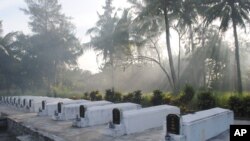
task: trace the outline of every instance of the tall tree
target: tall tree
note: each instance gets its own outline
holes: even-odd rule
[[[69,20],[69,17],[65,16],[61,11],[61,6],[58,2],[58,0],[25,0],[26,4],[28,5],[28,9],[21,9],[25,14],[29,15],[30,19],[29,24],[32,30],[35,34],[31,38],[31,43],[33,47],[33,56],[36,56],[32,59],[36,60],[39,71],[47,81],[49,93],[52,86],[58,83],[57,79],[60,68],[73,67],[78,66],[76,61],[78,56],[82,53],[80,44],[79,40],[75,36],[74,31],[74,27]]]
[[[234,37],[235,45],[235,54],[237,73],[238,81],[238,92],[241,94],[243,90],[242,88],[241,71],[240,64],[239,47],[237,31],[237,25],[239,25],[244,28],[245,28],[245,21],[250,21],[249,15],[250,11],[250,1],[248,0],[205,0],[201,2],[203,3],[202,4],[208,7],[207,11],[206,12],[206,23],[207,25],[212,23],[215,19],[220,18],[221,22],[220,25],[220,29],[223,33],[224,32],[229,28],[230,22],[232,22],[233,28]]]
[[[135,0],[129,0],[129,2],[133,4],[137,9],[138,14],[135,20],[136,21],[141,25],[141,29],[142,29],[146,32],[150,32],[154,31],[156,26],[152,26],[158,23],[162,23],[158,25],[161,26],[165,27],[166,40],[166,44],[168,53],[168,58],[170,69],[174,93],[178,92],[177,91],[177,83],[173,59],[171,46],[170,41],[170,23],[172,19],[172,18],[177,17],[178,13],[180,13],[181,5],[182,0],[153,0],[155,1],[149,0],[145,0],[141,1]]]
[[[110,64],[112,68],[112,89],[114,89],[114,70],[115,60],[118,59],[122,59],[122,56],[126,56],[130,54],[129,45],[129,27],[128,23],[129,19],[128,12],[127,10],[124,10],[121,18],[117,18],[117,12],[114,12],[115,8],[111,5],[113,0],[106,0],[105,6],[103,8],[104,12],[105,13],[101,14],[98,13],[99,19],[96,23],[96,27],[91,28],[86,32],[91,36],[91,40],[88,44],[92,48],[95,50],[100,51],[105,61],[104,65]]]
[[[5,34],[7,35],[2,35],[2,31],[3,33],[1,22],[0,23],[0,63],[0,73],[2,80],[0,81],[4,82],[4,86],[7,90],[7,92],[8,94],[11,87],[11,85],[15,84],[15,77],[16,79],[19,75],[19,63],[20,61],[17,54],[18,54],[19,49],[14,46],[18,32],[12,32]]]

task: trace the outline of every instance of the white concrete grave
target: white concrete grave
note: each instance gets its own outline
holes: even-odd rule
[[[36,98],[33,98],[29,99],[29,110],[30,112],[34,112],[38,113],[40,109],[41,110],[43,105],[44,103],[44,109],[45,107],[45,101],[49,102],[50,101],[54,101],[56,99],[61,100],[61,98],[46,97],[40,97]]]
[[[219,108],[213,108],[211,109],[197,112],[193,114],[190,114],[182,116],[180,122],[180,135],[166,133],[167,131],[166,127],[168,123],[164,126],[164,136],[168,135],[168,139],[164,139],[162,140],[169,141],[204,141],[217,136],[218,135],[228,130],[229,130],[230,124],[233,124],[234,120],[234,115],[232,111],[227,109]]]
[[[91,126],[104,124],[109,122],[112,121],[112,112],[114,108],[117,108],[122,111],[133,110],[137,109],[141,109],[141,105],[133,103],[120,103],[116,104],[111,104],[102,106],[98,106],[87,108],[85,108],[85,112],[84,117],[78,116],[80,117],[73,122],[73,126],[78,127],[86,127]]]
[[[45,105],[43,109],[43,105],[42,107],[39,111],[38,114],[38,116],[53,116],[55,112],[56,110],[57,112],[57,106],[59,102],[66,102],[73,101],[72,99],[64,98],[57,98],[53,100],[48,100],[42,101],[42,105],[44,104]]]
[[[76,119],[79,114],[80,116],[80,107],[84,107],[84,109],[86,109],[90,107],[98,106],[102,106],[110,104],[112,104],[112,102],[107,101],[103,100],[101,101],[87,101],[79,103],[65,104],[63,104],[61,108],[61,112],[56,115],[53,116],[53,119],[56,120],[71,120]]]
[[[162,105],[158,106],[154,106],[146,108],[141,108],[143,109],[125,111],[121,112],[117,111],[113,111],[113,121],[109,126],[110,128],[105,132],[109,135],[114,136],[118,136],[136,133],[146,131],[144,130],[160,127],[162,127],[165,120],[165,117],[169,114],[180,114],[180,110],[178,107],[169,105]]]
[[[80,100],[75,100],[63,102],[58,102],[57,104],[57,108],[52,116],[52,119],[56,120],[60,120],[60,118],[64,109],[64,106],[74,104],[79,104],[83,103],[90,102],[89,100],[79,99]]]

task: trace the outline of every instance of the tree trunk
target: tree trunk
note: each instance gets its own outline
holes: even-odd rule
[[[115,90],[114,89],[115,82],[114,81],[114,62],[113,53],[112,53],[110,58],[111,60],[111,65],[112,69],[111,67],[112,71],[112,92],[114,93]]]
[[[167,8],[166,2],[164,1],[165,2],[164,13],[166,33],[166,39],[168,54],[170,68],[173,84],[173,93],[176,94],[177,94],[176,85],[176,76],[174,68],[173,60],[172,55],[170,41],[170,35],[169,26],[169,22]]]
[[[238,84],[237,82],[238,89],[238,93],[241,94],[242,94],[242,85],[241,74],[240,63],[239,48],[238,40],[237,31],[236,23],[235,22],[233,18],[233,28],[234,32],[235,44],[235,54],[236,64],[237,72],[237,76]]]

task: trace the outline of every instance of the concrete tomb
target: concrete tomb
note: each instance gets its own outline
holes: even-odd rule
[[[53,99],[49,99],[45,100],[42,101],[43,105],[42,108],[39,109],[38,116],[53,116],[55,112],[56,110],[57,112],[57,106],[59,102],[62,102],[73,101],[73,100],[65,98],[57,98]]]
[[[33,98],[29,100],[29,111],[32,112],[36,112],[36,113],[40,111],[41,108],[42,110],[42,103],[46,104],[45,103],[44,101],[51,101],[59,98],[44,97],[36,97],[38,98]]]
[[[171,119],[167,117],[166,124],[164,127],[164,130],[165,136],[163,140],[168,141],[204,141],[217,136],[218,135],[228,130],[229,130],[230,124],[233,124],[234,119],[234,115],[232,111],[226,109],[218,108],[213,108],[211,109],[197,112],[193,114],[190,114],[182,116],[180,120],[179,125],[177,120],[173,118]]]
[[[162,127],[164,122],[167,115],[172,114],[180,114],[180,110],[178,107],[169,105],[162,105],[158,106],[155,106],[136,110],[122,111],[115,109],[113,112],[113,121],[110,125],[108,131],[107,129],[107,134],[113,136],[119,136],[123,135],[136,133],[146,131],[144,130],[160,127]]]
[[[80,116],[81,117],[85,117],[85,114],[86,108],[97,106],[102,106],[112,104],[112,103],[108,101],[103,100],[101,101],[86,101],[79,103],[63,104],[61,106],[61,112],[58,111],[58,114],[55,114],[53,117],[54,120],[71,120],[75,119]]]
[[[141,108],[141,105],[132,103],[119,103],[117,104],[112,104],[101,106],[88,107],[86,106],[81,105],[79,110],[80,112],[80,116],[73,122],[73,126],[80,127],[85,127],[97,125],[106,124],[111,121],[112,121],[113,117],[118,115],[116,114],[114,114],[114,109],[120,112],[120,110],[123,111],[139,109]],[[119,120],[120,118],[120,114],[118,118]],[[115,123],[117,123],[116,121]]]
[[[64,113],[63,107],[67,105],[75,104],[79,104],[88,102],[92,102],[91,101],[82,99],[78,100],[75,100],[63,102],[58,102],[56,108],[57,106],[56,110],[55,110],[53,115],[52,116],[53,119],[56,120],[61,120],[61,118],[60,118],[62,115],[62,110]]]

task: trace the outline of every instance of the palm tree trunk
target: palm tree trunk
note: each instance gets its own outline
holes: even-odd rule
[[[242,90],[243,92],[242,87],[241,73],[240,64],[239,49],[238,39],[237,32],[236,22],[235,24],[234,18],[233,20],[233,28],[234,32],[235,44],[235,56],[236,62],[237,72],[238,88],[238,93],[241,94],[242,94]]]
[[[168,54],[170,68],[173,84],[173,93],[175,94],[177,93],[176,86],[176,75],[175,73],[173,61],[171,48],[170,41],[170,35],[169,26],[169,22],[168,15],[166,7],[167,7],[166,4],[166,3],[165,1],[164,13],[166,33],[166,39]]]

